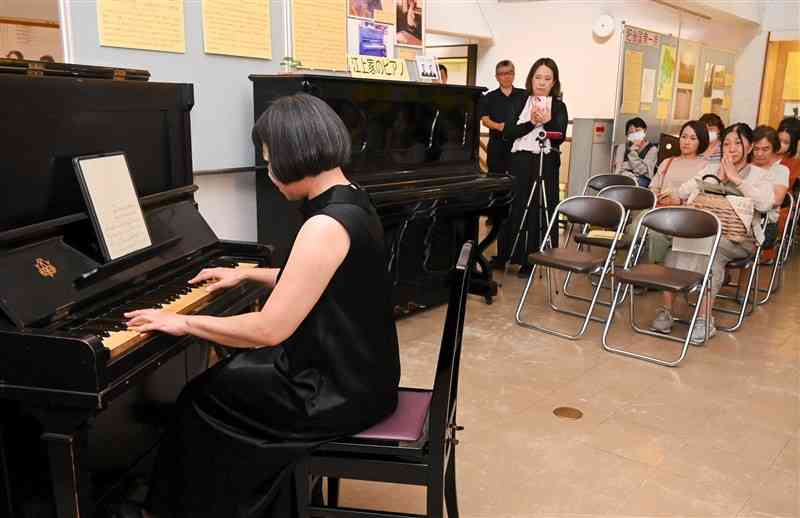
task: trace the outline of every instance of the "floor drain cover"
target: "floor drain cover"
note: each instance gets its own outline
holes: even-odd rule
[[[570,407],[558,407],[553,410],[553,414],[560,418],[576,420],[581,418],[584,414],[578,409]]]

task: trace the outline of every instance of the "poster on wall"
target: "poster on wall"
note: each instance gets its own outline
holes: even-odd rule
[[[724,89],[726,86],[725,82],[726,76],[726,69],[725,65],[714,65],[713,68],[712,81],[712,85],[713,89]]]
[[[708,61],[705,65],[703,87],[703,98],[710,98],[712,94],[713,85],[712,84],[712,78],[713,64]]]
[[[690,119],[692,100],[692,90],[687,88],[677,88],[674,109],[673,120],[686,120]]]
[[[678,68],[678,83],[681,84],[693,85],[695,78],[695,72],[698,55],[697,48],[681,42],[680,56]]]
[[[423,0],[395,0],[396,14],[396,44],[417,47],[422,47],[423,31]]]
[[[362,19],[348,18],[348,55],[355,55],[379,57],[394,57],[394,43],[395,37],[394,30],[394,26],[390,25],[377,23]]]
[[[45,26],[37,26],[9,23],[0,23],[0,58],[19,59],[62,62],[63,58],[60,33],[58,26],[53,27]]]
[[[657,91],[657,99],[668,100],[672,99],[672,94],[675,74],[676,60],[676,48],[666,45],[661,47],[661,51],[659,65],[659,77]]]
[[[439,69],[437,60],[435,56],[428,56],[418,55],[416,58],[417,72],[418,82],[428,82],[439,81]]]
[[[376,10],[380,11],[384,9],[383,4],[385,2],[389,2],[392,0],[349,0],[348,13],[351,16],[363,18],[374,19]]]

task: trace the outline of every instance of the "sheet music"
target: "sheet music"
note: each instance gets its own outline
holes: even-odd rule
[[[124,155],[120,154],[110,156],[90,158],[80,160],[80,172],[87,202],[93,210],[100,239],[104,242],[108,252],[108,259],[112,260],[147,247],[152,244]]]

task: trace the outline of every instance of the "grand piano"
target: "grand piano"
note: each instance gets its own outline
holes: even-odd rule
[[[483,88],[390,81],[369,80],[327,75],[289,74],[285,75],[251,75],[254,95],[254,113],[256,120],[275,98],[304,91],[327,102],[342,119],[350,132],[352,143],[352,159],[344,169],[349,178],[363,187],[370,195],[384,226],[389,258],[387,266],[394,279],[394,301],[396,313],[402,314],[414,309],[447,302],[447,274],[456,262],[461,245],[468,239],[478,240],[478,216],[489,215],[494,223],[489,234],[479,244],[479,267],[472,277],[471,291],[484,296],[489,303],[498,289],[490,269],[482,254],[496,237],[502,221],[508,214],[513,193],[511,177],[503,175],[484,176],[480,173],[478,155],[480,126],[477,107]],[[286,201],[264,174],[257,177],[258,240],[275,246],[275,261],[284,261],[302,221],[296,204]],[[256,150],[256,164],[264,164],[261,155]]]
[[[132,308],[162,307],[185,313],[231,315],[256,308],[267,296],[265,287],[249,283],[212,295],[185,282],[203,267],[218,266],[245,268],[272,264],[269,246],[221,241],[204,220],[194,201],[190,127],[193,85],[148,82],[146,72],[58,64],[49,70],[45,64],[0,59],[0,113],[6,129],[0,143],[0,277],[0,516],[73,518],[100,515],[136,475],[144,472],[162,433],[170,405],[187,380],[207,367],[208,346],[186,338],[127,332],[121,314]],[[73,156],[125,151],[154,245],[115,261],[104,261],[71,162]]]

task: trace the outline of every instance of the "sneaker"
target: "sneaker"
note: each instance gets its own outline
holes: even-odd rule
[[[705,330],[706,320],[702,318],[697,318],[690,340],[690,343],[694,345],[703,345],[705,341]],[[717,331],[713,317],[712,317],[709,323],[708,337],[709,339],[715,335]]]
[[[520,278],[527,278],[531,275],[532,267],[533,266],[525,264],[527,265],[522,265],[516,275]]]
[[[656,316],[650,326],[651,330],[665,334],[671,334],[673,323],[673,318],[669,309],[665,307],[659,307],[656,313]]]

